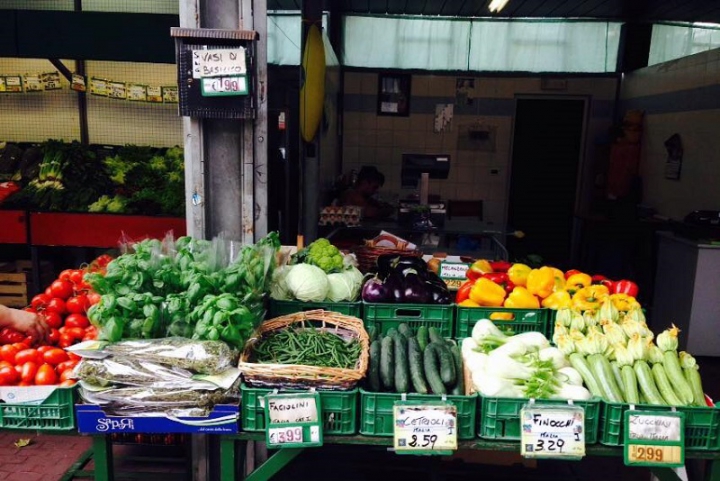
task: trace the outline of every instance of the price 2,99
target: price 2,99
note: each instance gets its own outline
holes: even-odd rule
[[[664,451],[661,447],[643,446],[632,446],[631,458],[638,461],[660,462],[664,462]]]
[[[297,443],[303,443],[303,431],[301,427],[295,427],[293,428],[279,429],[275,429],[271,430],[270,435],[270,442],[274,444]]]
[[[425,448],[434,449],[438,436],[436,435],[430,435],[426,434],[422,436],[422,439],[418,439],[418,435],[412,435],[408,444],[409,446],[414,448],[418,447]]]
[[[538,439],[534,447],[534,452],[557,452],[562,453],[566,442],[562,439],[552,440]]]

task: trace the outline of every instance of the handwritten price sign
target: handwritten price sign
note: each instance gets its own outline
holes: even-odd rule
[[[625,412],[625,443],[624,456],[625,464],[633,466],[649,466],[678,467],[684,465],[684,413],[674,412],[659,413],[654,411],[629,411]]]
[[[584,408],[573,406],[541,405],[529,404],[521,410],[522,431],[521,436],[521,454],[526,457],[561,458],[579,458],[585,456]]]
[[[457,414],[456,407],[449,403],[430,403],[404,402],[395,403],[394,410],[394,447],[397,453],[418,454],[447,454],[457,449]]]
[[[204,96],[222,96],[245,95],[248,93],[248,88],[247,77],[243,76],[233,76],[231,77],[224,77],[202,78],[201,83],[202,88],[201,93]]]
[[[228,49],[207,49],[193,50],[192,54],[193,62],[193,77],[197,78],[218,77],[240,75],[246,75],[247,71],[245,48],[240,47]]]
[[[319,394],[315,393],[294,393],[292,394],[269,394],[260,402],[264,402],[265,413],[268,424],[266,439],[269,447],[302,447],[321,446],[323,441],[322,436],[322,423],[319,415],[321,411]]]

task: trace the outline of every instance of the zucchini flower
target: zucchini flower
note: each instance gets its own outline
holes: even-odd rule
[[[570,338],[574,341],[573,342],[577,343],[583,340],[585,336],[583,332],[577,329],[570,329],[569,334]]]
[[[675,326],[673,324],[671,328],[667,329],[658,335],[656,343],[660,350],[664,352],[669,351],[676,351],[678,347],[678,337],[679,329]]]
[[[575,342],[570,335],[565,334],[557,337],[554,341],[557,347],[566,357],[573,353],[577,351],[577,347]]]
[[[604,335],[604,333],[600,325],[592,325],[587,327],[586,333],[593,331],[601,335]]]
[[[599,318],[598,314],[594,311],[586,311],[583,315],[583,319],[585,323],[586,328],[590,328],[591,327],[596,326],[600,323],[598,322]]]
[[[691,355],[685,351],[680,351],[679,356],[679,362],[682,368],[687,369],[698,369],[697,362],[695,358]]]
[[[626,317],[629,317],[637,322],[641,323],[642,324],[646,323],[646,319],[644,314],[641,308],[639,307],[633,307],[627,312]]]
[[[570,330],[575,329],[581,332],[585,332],[586,326],[583,315],[576,311],[573,311],[572,316],[570,322]]]
[[[620,327],[621,326],[625,334],[628,338],[632,338],[633,334],[638,334],[639,336],[643,335],[642,330],[643,332],[642,324],[635,319],[629,315],[625,315],[620,323]]]
[[[557,310],[555,319],[556,321],[556,325],[561,324],[566,327],[570,327],[570,322],[572,318],[573,314],[573,310],[569,308],[563,308],[558,310]]]
[[[648,350],[647,359],[650,363],[654,364],[663,363],[663,353],[661,349],[655,344],[649,343],[648,346]]]
[[[627,344],[627,348],[631,356],[636,360],[646,360],[648,355],[648,350],[650,343],[646,340],[641,337],[638,333],[634,333],[630,338]]]
[[[553,341],[556,345],[557,343],[557,339],[562,336],[569,336],[569,331],[567,327],[563,324],[559,322],[556,322],[553,334]]]
[[[617,362],[619,367],[627,366],[631,366],[634,364],[635,358],[627,347],[621,344],[615,344],[611,347],[613,347],[615,359]]]
[[[578,346],[578,351],[586,355],[599,354],[604,354],[608,351],[609,345],[607,338],[603,335],[594,330],[590,330],[582,342]]]
[[[600,323],[601,323],[603,331],[608,340],[611,345],[619,344],[626,345],[627,341],[627,338],[622,328],[616,323],[609,319],[601,319]]]
[[[608,320],[614,323],[618,323],[619,315],[618,309],[610,298],[607,298],[602,304],[598,313],[598,318],[601,324],[603,320]]]

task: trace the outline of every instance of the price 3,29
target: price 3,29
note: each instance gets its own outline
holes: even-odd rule
[[[562,439],[552,440],[538,439],[535,444],[533,448],[533,452],[557,452],[562,453],[566,442]]]
[[[418,439],[418,435],[412,435],[408,444],[409,446],[414,448],[418,447],[425,448],[434,449],[438,436],[436,435],[430,435],[426,434],[422,436],[422,439]]]

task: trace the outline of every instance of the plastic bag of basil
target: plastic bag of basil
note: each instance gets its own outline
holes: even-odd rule
[[[253,245],[245,245],[236,250],[234,244],[219,237],[211,241],[182,237],[176,240],[166,239],[162,241],[151,239],[141,241],[109,264],[105,275],[87,274],[86,281],[102,296],[99,303],[91,307],[88,313],[89,320],[99,328],[99,339],[116,342],[122,339],[154,338],[177,336],[202,340],[221,340],[236,348],[241,348],[252,331],[262,320],[265,314],[263,301],[276,263],[276,255],[280,247],[279,235],[274,231]]]

